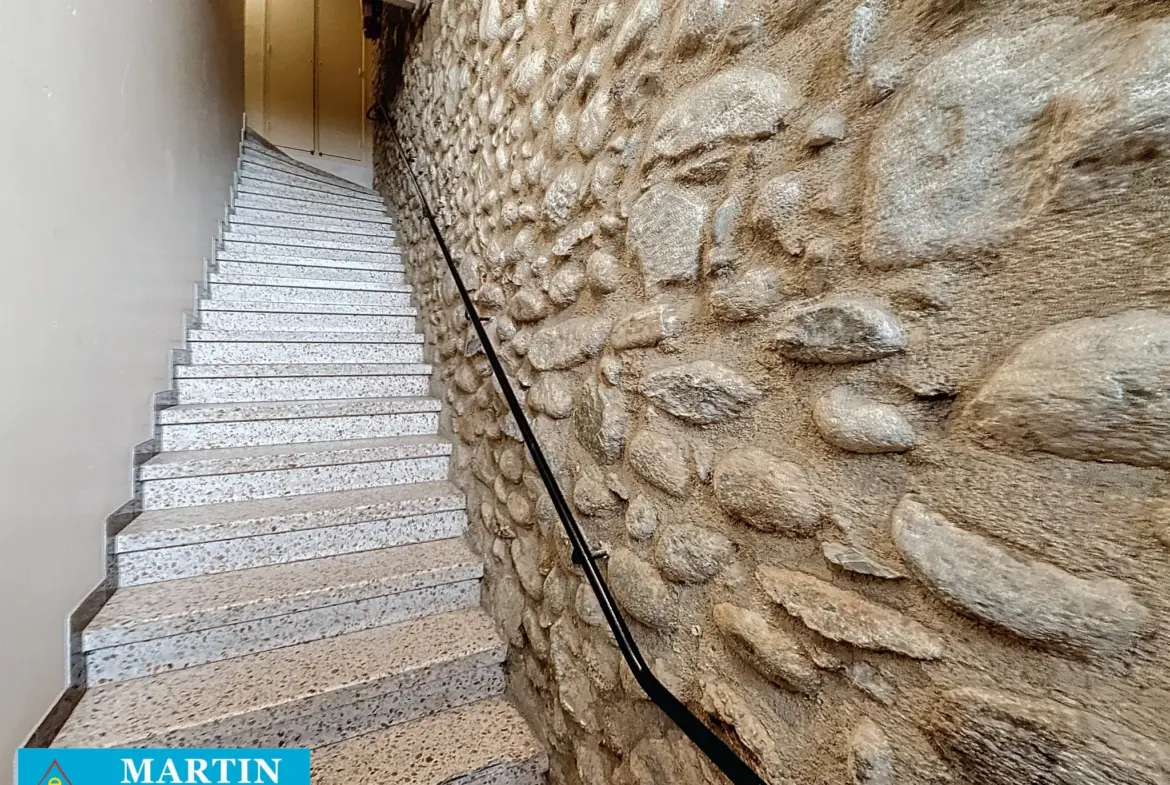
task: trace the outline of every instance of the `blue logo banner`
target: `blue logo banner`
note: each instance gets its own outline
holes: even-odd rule
[[[17,785],[310,785],[310,752],[306,749],[19,749],[17,756]]]

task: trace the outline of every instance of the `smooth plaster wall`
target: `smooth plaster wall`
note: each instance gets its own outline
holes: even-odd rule
[[[610,552],[603,568],[649,662],[676,694],[741,752],[770,783],[798,785],[1149,785],[1170,781],[1170,246],[1170,3],[1158,0],[449,0],[434,3],[409,44],[389,26],[382,91],[519,395],[590,541]],[[511,643],[510,685],[551,750],[553,785],[707,785],[716,781],[628,676],[494,384],[391,142],[384,136],[375,171],[396,215],[456,448],[452,478],[467,491],[472,536],[486,559],[486,598]]]
[[[181,323],[229,193],[243,111],[243,0],[52,0],[13,0],[0,4],[0,140],[5,164],[0,184],[0,369],[0,630],[0,758],[6,761],[66,685],[66,618],[74,607],[103,579],[103,519],[131,497],[131,447],[150,436],[150,397],[167,386],[168,349],[180,345]]]

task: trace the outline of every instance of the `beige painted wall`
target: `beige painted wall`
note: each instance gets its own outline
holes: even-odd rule
[[[102,521],[131,496],[131,447],[149,436],[149,396],[167,385],[167,350],[180,344],[181,322],[228,196],[243,108],[243,0],[76,0],[56,3],[19,0],[0,4],[0,131],[5,167],[0,183],[0,379],[0,630],[0,755],[5,761],[63,689],[66,678],[66,617],[103,576]]]

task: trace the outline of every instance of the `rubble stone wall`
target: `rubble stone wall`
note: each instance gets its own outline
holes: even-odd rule
[[[1165,0],[448,0],[420,18],[404,57],[385,63],[398,88],[390,109],[528,414],[590,539],[606,551],[609,582],[657,674],[775,784],[1152,785],[1170,783],[1170,19]],[[509,637],[512,688],[552,751],[554,784],[693,785],[717,781],[627,674],[498,392],[393,148],[383,131],[377,155],[378,183],[395,206],[457,452],[452,476],[468,493],[473,538],[488,562],[487,602]]]

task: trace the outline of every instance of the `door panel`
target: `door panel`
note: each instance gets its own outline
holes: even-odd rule
[[[311,152],[315,148],[314,125],[314,30],[315,15],[314,0],[267,0],[265,86],[265,135],[274,144]],[[360,6],[355,0],[351,5]]]
[[[365,123],[364,113],[363,44],[361,3],[356,0],[318,0],[317,39],[318,153],[362,161]]]

